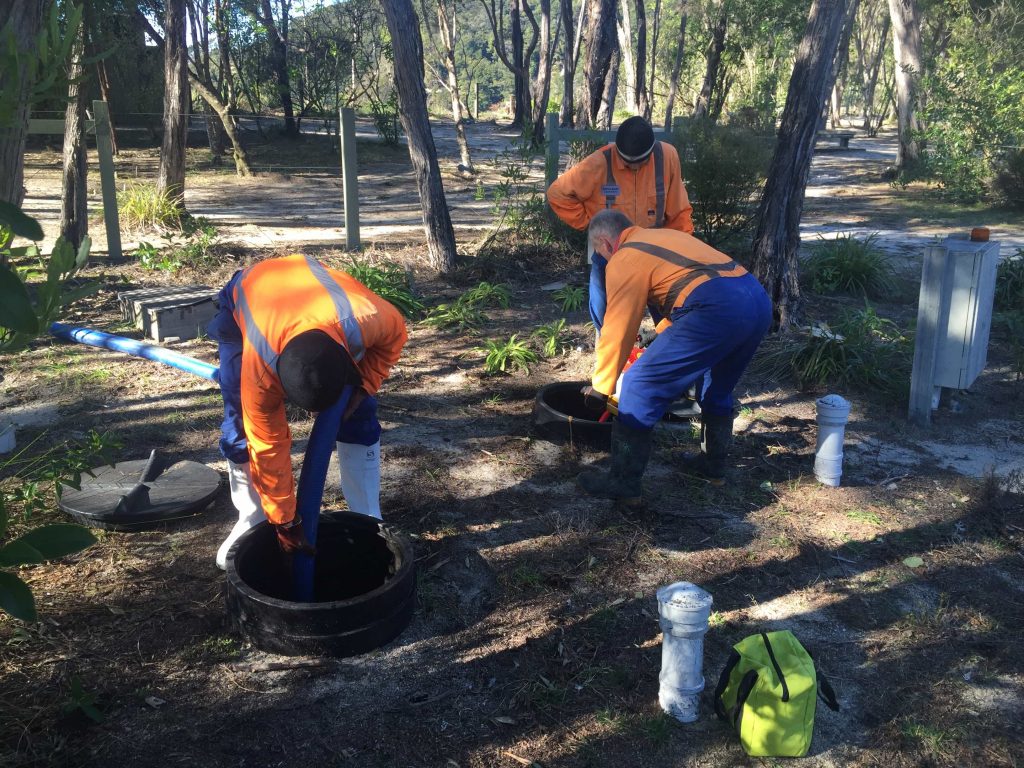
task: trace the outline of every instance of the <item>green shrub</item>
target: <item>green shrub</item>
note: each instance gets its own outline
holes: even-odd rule
[[[480,283],[475,287],[464,293],[460,298],[460,302],[474,306],[495,306],[503,308],[509,308],[511,297],[509,288],[504,284],[493,284],[485,281]]]
[[[143,269],[152,270],[157,270],[172,273],[176,272],[181,268],[182,264],[171,251],[163,251],[153,244],[146,242],[142,242],[134,254],[139,264]]]
[[[559,305],[563,312],[571,312],[576,311],[582,308],[587,296],[587,289],[577,286],[565,286],[553,292],[552,297]]]
[[[693,221],[696,236],[714,247],[724,248],[744,240],[750,235],[758,204],[757,197],[765,182],[773,148],[772,142],[764,136],[747,129],[734,126],[722,126],[706,120],[685,120],[673,139],[681,160],[683,176],[693,208]]]
[[[1024,249],[1018,249],[1016,256],[1003,259],[998,268],[994,301],[994,308],[998,311],[1024,311]]]
[[[814,292],[824,294],[844,293],[854,295],[878,297],[889,295],[894,289],[894,275],[887,256],[877,245],[878,237],[875,233],[860,239],[851,234],[840,234],[833,240],[819,239],[813,254],[804,260],[802,272]]]
[[[500,342],[493,340],[486,341],[484,349],[479,350],[486,354],[484,365],[485,372],[489,374],[504,373],[509,372],[513,369],[520,369],[529,374],[529,365],[538,361],[537,354],[527,346],[525,342],[519,340],[517,335],[513,335],[505,342]]]
[[[461,330],[474,329],[486,321],[486,317],[477,306],[458,301],[440,304],[429,311],[424,323],[434,328],[441,329],[457,328]]]
[[[390,302],[406,317],[413,317],[422,313],[425,307],[423,303],[414,295],[408,274],[402,266],[389,261],[384,261],[373,264],[352,258],[345,271],[376,294]]]
[[[541,326],[534,330],[532,336],[540,339],[542,343],[541,353],[543,357],[550,358],[566,350],[570,345],[570,340],[566,331],[566,319],[560,319],[551,323]]]
[[[183,210],[168,194],[159,192],[155,185],[138,182],[128,184],[117,193],[120,226],[127,231],[159,231],[175,229],[180,230],[183,226]]]
[[[890,320],[880,317],[871,306],[866,304],[864,309],[846,313],[831,327],[823,324],[815,326],[802,333],[782,335],[766,341],[752,365],[752,370],[772,378],[790,375],[802,390],[828,387],[849,388],[867,393],[874,392],[891,397],[904,395],[908,391],[913,350],[911,340]]]
[[[399,118],[399,111],[397,97],[397,91],[393,90],[387,100],[379,100],[370,95],[370,103],[372,118],[376,129],[383,143],[388,146],[398,146],[401,133],[401,126]]]

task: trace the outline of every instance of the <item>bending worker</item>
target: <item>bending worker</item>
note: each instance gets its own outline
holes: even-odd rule
[[[592,469],[579,474],[578,483],[592,495],[637,503],[641,495],[641,481],[650,455],[653,428],[673,401],[695,383],[701,410],[701,453],[689,461],[690,470],[721,481],[733,428],[733,390],[772,322],[771,302],[758,280],[733,260],[690,235],[670,230],[650,230],[633,226],[627,217],[618,211],[601,211],[594,216],[589,227],[590,249],[607,260],[606,280],[608,295],[606,322],[596,350],[596,366],[591,385],[583,390],[589,408],[604,410],[629,354],[648,303],[661,308],[663,330],[623,376],[612,434],[610,473]]]
[[[693,234],[692,210],[682,179],[680,161],[675,148],[669,143],[656,141],[651,125],[641,117],[633,116],[624,121],[617,130],[615,141],[590,155],[556,179],[548,189],[547,198],[554,213],[566,224],[578,230],[586,230],[596,212],[608,209],[620,211],[641,228],[665,228]],[[604,258],[590,250],[587,257],[591,264],[589,295],[590,314],[599,336],[603,326],[606,303]],[[656,323],[662,318],[654,317]]]
[[[262,261],[236,273],[218,296],[219,311],[207,329],[219,345],[219,378],[224,405],[220,450],[229,465],[229,488],[239,519],[217,552],[216,563],[223,570],[230,545],[247,530],[266,519],[275,526],[280,547],[287,553],[309,548],[297,512],[291,458],[291,437],[286,415],[286,401],[314,413],[336,404],[346,384],[356,386],[339,427],[337,448],[343,493],[351,511],[380,518],[380,428],[374,396],[394,365],[408,335],[400,312],[346,273],[330,269],[309,256],[293,255]]]

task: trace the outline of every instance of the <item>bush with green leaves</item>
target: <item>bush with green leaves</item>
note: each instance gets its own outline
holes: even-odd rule
[[[554,291],[551,296],[559,306],[563,312],[572,312],[580,310],[583,307],[587,297],[587,289],[583,287],[567,285]]]
[[[1024,378],[1024,249],[1019,249],[1014,257],[1006,258],[1000,263],[997,274],[994,304],[993,330],[1001,337],[1010,356],[1012,368],[1018,379]]]
[[[402,131],[399,114],[397,90],[393,90],[387,99],[377,99],[372,94],[368,94],[373,122],[376,129],[383,143],[388,146],[398,146]]]
[[[390,302],[406,317],[412,318],[422,313],[425,306],[414,294],[408,272],[399,264],[389,261],[382,261],[372,264],[366,261],[353,258],[345,269],[350,275],[379,296]]]
[[[92,241],[86,237],[77,251],[62,237],[57,240],[49,257],[44,261],[35,245],[14,248],[10,247],[14,234],[37,241],[42,239],[43,234],[38,222],[8,203],[0,203],[0,353],[20,350],[39,335],[46,333],[50,324],[59,318],[63,310],[72,302],[96,292],[99,286],[91,283],[71,286],[70,282],[87,261]]]
[[[487,374],[508,373],[517,368],[529,374],[529,365],[538,361],[538,355],[523,341],[518,339],[518,335],[513,334],[507,341],[487,340],[484,348],[480,350],[485,354],[484,369]]]
[[[511,295],[507,285],[482,282],[458,297],[454,302],[443,303],[431,308],[424,323],[438,329],[457,328],[461,330],[475,329],[488,319],[479,307],[486,306],[507,308],[511,300]]]
[[[542,342],[541,355],[547,359],[563,352],[571,346],[571,340],[567,332],[565,319],[560,319],[548,324],[540,326],[531,334]]]
[[[996,163],[996,174],[994,182],[995,189],[1003,203],[1014,209],[1024,209],[1024,149],[1012,149],[1005,152]]]
[[[12,456],[0,462],[0,552],[0,608],[15,617],[27,621],[36,620],[35,602],[31,590],[25,582],[9,569],[55,560],[82,550],[95,542],[95,538],[87,528],[75,524],[59,523],[31,527],[37,512],[56,507],[64,487],[80,488],[81,476],[99,463],[110,463],[123,444],[110,434],[91,431],[84,442],[69,442],[31,456],[31,450],[41,438],[37,438]],[[20,534],[6,541],[13,523],[20,529]]]
[[[838,235],[832,240],[820,238],[811,255],[804,260],[801,272],[813,292],[823,294],[843,293],[860,296],[883,297],[891,294],[895,286],[893,269],[885,252],[879,247],[877,233],[860,238],[848,233]]]
[[[735,247],[749,239],[756,214],[759,194],[765,183],[774,145],[770,138],[741,127],[720,125],[706,119],[682,121],[673,139],[681,160],[682,172],[693,208],[692,216],[696,236],[715,248]]]
[[[819,324],[799,333],[782,334],[765,341],[752,365],[752,371],[774,379],[791,376],[801,389],[847,388],[869,394],[873,392],[890,397],[902,396],[908,392],[913,351],[912,341],[893,321],[880,317],[872,306],[865,304],[865,308],[846,313],[833,325]]]

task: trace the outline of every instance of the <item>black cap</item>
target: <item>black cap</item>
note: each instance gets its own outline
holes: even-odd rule
[[[640,116],[633,116],[624,121],[619,127],[616,134],[615,143],[619,155],[627,162],[639,162],[645,159],[653,150],[655,143],[655,138],[653,130],[650,124]]]
[[[289,341],[280,354],[277,365],[278,375],[287,398],[300,407],[315,412],[324,410],[336,402],[346,384],[360,384],[361,378],[347,350],[323,331],[311,330],[299,334]]]

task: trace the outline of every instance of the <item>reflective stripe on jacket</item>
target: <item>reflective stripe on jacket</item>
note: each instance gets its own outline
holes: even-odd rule
[[[548,189],[547,196],[551,208],[563,222],[579,230],[585,229],[594,215],[599,211],[609,207],[622,212],[636,225],[646,228],[663,227],[689,233],[693,233],[692,211],[682,179],[679,157],[672,144],[658,142],[648,160],[637,170],[630,169],[611,143],[590,155],[557,178]]]
[[[240,389],[243,423],[248,445],[254,487],[259,494],[268,519],[277,524],[294,518],[295,502],[290,450],[291,438],[286,416],[284,392],[277,374],[277,360],[285,345],[299,333],[320,329],[348,349],[362,377],[362,386],[370,395],[375,394],[395,363],[407,337],[404,319],[396,309],[346,273],[328,268],[309,256],[293,255],[259,262],[243,272],[234,292],[234,316],[243,336]]]
[[[598,342],[592,386],[602,394],[610,394],[632,348],[648,303],[658,308],[663,316],[668,317],[674,309],[682,306],[695,288],[715,278],[744,276],[748,272],[729,257],[688,234],[666,229],[654,230],[631,227],[623,232],[617,248],[608,260],[605,273],[607,304],[603,328]]]

